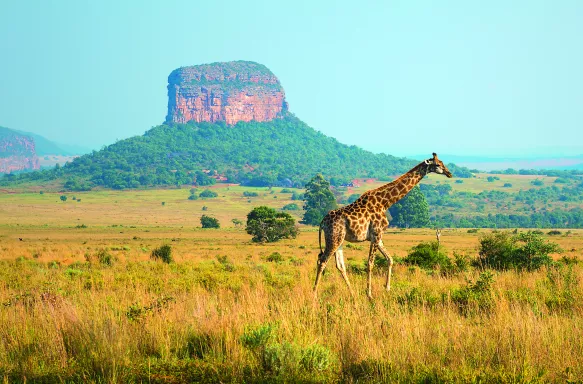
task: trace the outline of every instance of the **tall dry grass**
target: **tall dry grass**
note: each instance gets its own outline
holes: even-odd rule
[[[496,274],[489,290],[462,302],[459,293],[481,277],[476,269],[450,277],[400,265],[395,266],[392,292],[382,292],[382,270],[374,276],[374,301],[366,300],[361,252],[354,251],[350,276],[358,294],[352,300],[335,268],[327,269],[317,302],[313,301],[312,289],[316,250],[307,247],[315,235],[264,247],[239,241],[242,235],[217,230],[172,243],[176,264],[149,261],[147,249],[163,242],[154,230],[124,249],[121,240],[112,241],[108,234],[87,232],[86,245],[59,232],[51,242],[40,236],[30,243],[15,241],[3,245],[0,276],[0,373],[7,381],[136,382],[548,382],[583,379],[583,269],[581,265],[566,266],[530,273],[505,272]],[[96,255],[103,248],[113,256],[113,265],[102,264]],[[269,262],[272,251],[283,255],[282,262]],[[465,250],[471,250],[476,244],[468,243]],[[55,262],[61,252],[60,263]]]

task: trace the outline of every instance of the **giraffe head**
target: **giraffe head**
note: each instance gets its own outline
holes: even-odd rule
[[[436,153],[433,153],[433,157],[424,161],[427,167],[427,173],[431,173],[431,172],[439,174],[442,174],[450,178],[453,176],[452,174],[441,160],[439,160]]]

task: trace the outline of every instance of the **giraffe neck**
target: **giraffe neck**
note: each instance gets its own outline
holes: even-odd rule
[[[420,182],[427,172],[425,165],[425,163],[421,163],[392,182],[384,185],[375,190],[374,194],[379,197],[384,210],[388,209],[389,207],[402,198],[416,185]]]

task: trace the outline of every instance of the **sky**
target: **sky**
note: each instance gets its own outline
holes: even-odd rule
[[[567,156],[583,154],[583,1],[494,0],[490,1],[281,1],[192,0],[178,1],[0,0],[0,126],[36,133],[55,141],[97,149],[125,138],[141,134],[164,121],[167,110],[167,77],[174,68],[220,61],[249,60],[265,64],[282,82],[291,112],[317,130],[348,145],[399,156],[441,153],[463,156]]]

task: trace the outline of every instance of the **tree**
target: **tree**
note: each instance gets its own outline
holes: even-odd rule
[[[252,241],[257,242],[274,242],[284,238],[294,238],[298,235],[298,230],[296,226],[293,217],[287,213],[277,211],[271,208],[264,206],[258,206],[248,213],[247,218],[246,233],[253,235]]]
[[[220,228],[220,224],[218,220],[218,219],[215,218],[210,216],[204,215],[202,215],[200,220],[202,225],[202,228]]]
[[[305,212],[304,216],[301,222],[304,224],[313,225],[319,225],[324,216],[331,210],[336,208],[337,204],[333,194],[330,189],[330,185],[321,174],[318,174],[306,184],[306,191],[304,197],[305,202],[304,206]]]
[[[391,224],[403,228],[417,228],[424,227],[429,225],[429,211],[428,204],[423,194],[420,190],[418,186],[415,186],[405,197],[389,208],[389,212],[392,218]]]
[[[67,200],[67,196],[65,195],[61,195],[60,198],[61,201],[65,202]]]

